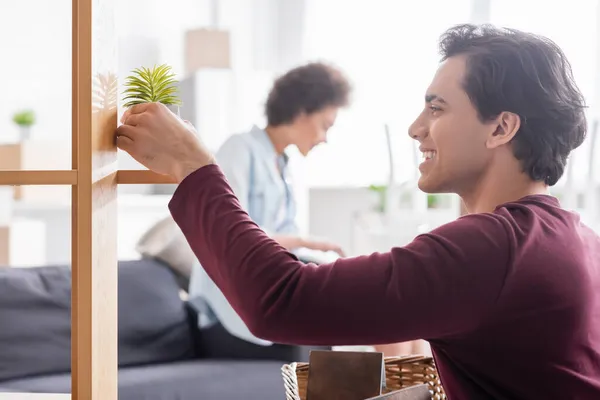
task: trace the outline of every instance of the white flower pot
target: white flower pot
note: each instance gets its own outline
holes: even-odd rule
[[[167,108],[176,115],[179,116],[180,116],[180,106],[176,105],[167,105]]]
[[[31,127],[29,126],[20,126],[19,129],[19,141],[25,141],[30,139],[31,135]]]

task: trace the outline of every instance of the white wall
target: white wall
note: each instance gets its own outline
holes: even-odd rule
[[[313,236],[323,238],[339,245],[350,255],[355,255],[355,247],[353,241],[354,218],[357,214],[369,211],[377,202],[377,198],[367,188],[355,187],[333,187],[329,188],[310,188],[308,198],[308,232]]]
[[[16,137],[17,130],[11,120],[12,114],[22,108],[34,108],[40,121],[34,128],[33,135],[48,138],[67,138],[66,146],[70,146],[71,98],[71,0],[15,0],[0,2],[0,76],[2,76],[2,96],[0,96],[0,142],[11,141]]]
[[[0,72],[3,77],[3,95],[0,101],[0,140],[7,140],[18,132],[10,120],[12,112],[25,107],[33,107],[39,115],[39,122],[34,131],[34,135],[70,140],[71,87],[71,0],[16,0],[0,2],[0,47],[3,61],[0,65]],[[210,26],[212,0],[115,0],[116,9],[115,18],[119,35],[119,82],[135,67],[157,63],[169,63],[180,77],[184,71],[184,32],[189,29]],[[276,53],[281,46],[277,41],[279,11],[277,0],[219,0],[219,27],[231,31],[232,63],[242,98],[247,98],[245,91],[258,91],[252,80],[254,73],[270,78],[278,67],[279,59]],[[260,117],[260,110],[251,104],[253,118]],[[245,108],[240,101],[235,109]]]

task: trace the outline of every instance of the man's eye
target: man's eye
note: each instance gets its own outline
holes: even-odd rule
[[[430,105],[429,107],[432,112],[442,111],[440,110],[442,109],[434,105]]]

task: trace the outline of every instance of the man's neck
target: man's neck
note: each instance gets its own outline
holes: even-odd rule
[[[489,173],[484,176],[470,189],[460,194],[469,213],[478,213],[493,212],[496,207],[501,204],[517,200],[530,195],[548,194],[548,187],[544,182],[534,181],[526,174],[521,172],[518,165],[511,171],[505,164],[505,169],[494,168],[490,168]]]
[[[279,155],[283,154],[284,150],[291,144],[289,138],[289,129],[286,125],[272,126],[269,125],[264,129],[267,134],[273,145],[277,154]]]

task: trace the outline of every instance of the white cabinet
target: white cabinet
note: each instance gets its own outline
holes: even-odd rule
[[[45,226],[43,222],[38,220],[22,218],[16,218],[11,221],[9,225],[0,226],[0,266],[21,267],[37,266],[46,264],[46,255]]]

